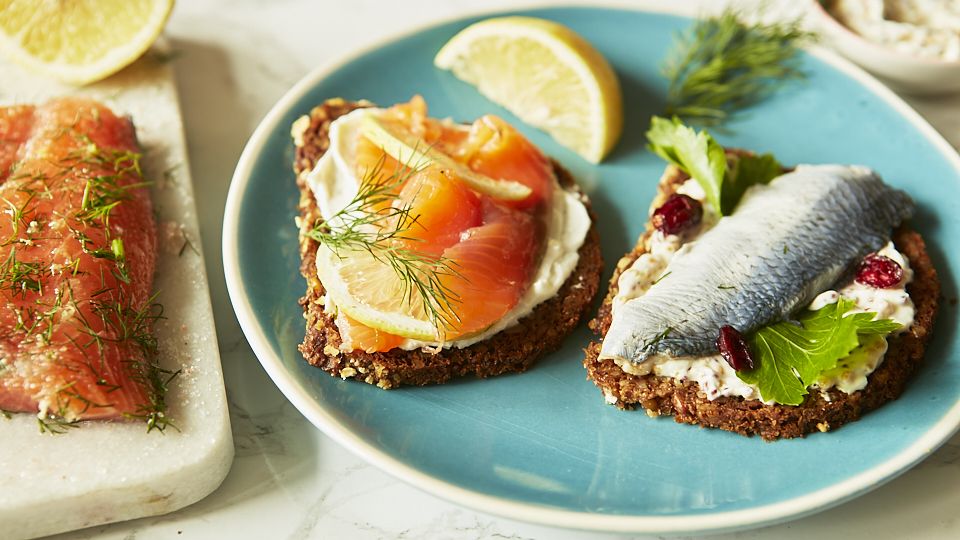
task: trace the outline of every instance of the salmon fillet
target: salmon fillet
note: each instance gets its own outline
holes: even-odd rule
[[[146,418],[150,427],[163,426],[165,374],[156,366],[157,343],[151,329],[160,312],[151,294],[157,251],[156,229],[150,197],[139,167],[139,151],[133,124],[93,100],[69,98],[52,101],[41,106],[0,107],[0,335],[0,411],[39,413],[40,417],[67,421],[124,418]]]

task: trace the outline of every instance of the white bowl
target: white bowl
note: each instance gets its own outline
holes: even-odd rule
[[[821,4],[819,0],[813,0],[810,21],[813,27],[823,38],[826,43],[842,54],[882,80],[895,90],[917,94],[943,94],[960,90],[960,61],[947,61],[910,55],[866,39],[848,28],[835,19]]]

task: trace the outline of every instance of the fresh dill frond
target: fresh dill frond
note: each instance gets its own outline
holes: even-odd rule
[[[420,240],[407,234],[418,224],[418,215],[412,215],[413,201],[400,201],[396,193],[410,177],[424,167],[419,164],[402,164],[390,174],[384,172],[385,158],[381,157],[364,175],[357,193],[351,201],[327,220],[318,224],[306,233],[308,237],[328,247],[339,257],[343,252],[366,251],[376,260],[389,266],[394,272],[402,285],[403,301],[409,304],[419,302],[424,312],[438,330],[453,328],[460,320],[454,308],[460,301],[459,296],[444,283],[444,278],[450,276],[462,277],[455,262],[446,258],[431,255],[405,246]]]
[[[415,250],[388,246],[386,249],[377,249],[370,254],[389,265],[400,278],[403,285],[403,299],[408,305],[419,299],[425,312],[438,330],[454,328],[461,320],[453,307],[461,301],[459,295],[445,284],[442,278],[449,276],[455,276],[461,279],[467,279],[458,272],[456,262],[440,257],[431,257]]]
[[[44,278],[49,275],[49,269],[42,263],[18,260],[16,246],[11,246],[8,257],[0,265],[0,289],[10,290],[13,297],[26,298],[28,292],[42,294]]]
[[[664,330],[648,339],[645,340],[641,346],[641,350],[646,351],[650,349],[665,339],[669,336],[673,329],[672,327],[666,327]]]
[[[200,256],[200,253],[195,245],[191,241],[189,236],[186,231],[183,231],[181,225],[181,230],[183,237],[183,243],[179,249],[178,253],[178,257],[182,257],[185,252],[188,248],[196,255]]]
[[[76,420],[67,420],[61,417],[50,415],[45,415],[41,417],[37,416],[38,428],[41,433],[45,433],[53,435],[59,435],[65,433],[70,429],[77,428],[78,426]]]
[[[149,403],[141,405],[135,413],[126,413],[124,417],[145,421],[148,432],[156,430],[162,433],[168,428],[181,431],[175,423],[166,413],[167,409],[166,398],[167,392],[172,381],[181,374],[182,370],[173,371],[165,369],[154,363],[134,362],[131,366],[133,373],[132,378],[149,388]]]
[[[677,37],[674,48],[665,61],[663,72],[670,82],[668,91],[666,116],[678,116],[688,123],[710,126],[720,125],[742,110],[760,101],[791,80],[805,78],[805,74],[799,67],[798,45],[803,41],[813,38],[813,34],[801,29],[799,20],[770,23],[745,23],[738,11],[728,8],[721,15],[698,20],[692,28]]]
[[[162,432],[168,427],[179,430],[167,413],[166,394],[170,384],[182,372],[163,369],[157,362],[159,354],[159,343],[153,332],[153,327],[157,321],[164,318],[162,305],[156,302],[158,292],[147,299],[142,308],[135,309],[124,295],[121,288],[117,292],[105,291],[101,294],[94,293],[89,301],[93,315],[99,318],[99,325],[108,331],[101,336],[79,310],[76,316],[90,341],[82,346],[86,349],[95,344],[97,350],[102,350],[105,342],[131,343],[143,356],[134,355],[122,362],[130,380],[147,389],[147,403],[140,404],[135,412],[123,414],[125,418],[143,420],[146,424],[148,433],[154,430]],[[89,362],[87,366],[96,376],[99,369]],[[106,381],[101,378],[98,384],[107,385]]]
[[[26,224],[25,217],[30,209],[30,205],[34,201],[35,193],[31,191],[27,193],[27,199],[18,207],[12,202],[3,197],[2,201],[10,208],[8,212],[11,217],[11,225],[12,225],[10,237],[5,240],[2,245],[8,245],[16,241],[19,235],[21,224]]]

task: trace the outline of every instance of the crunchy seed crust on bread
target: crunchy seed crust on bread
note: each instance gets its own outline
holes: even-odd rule
[[[815,388],[800,406],[766,405],[761,402],[737,397],[723,397],[710,401],[696,383],[653,375],[639,376],[626,373],[612,361],[599,361],[600,341],[594,341],[587,348],[584,362],[589,378],[622,409],[644,408],[649,416],[672,415],[676,422],[718,428],[746,435],[759,435],[766,440],[800,437],[815,431],[825,432],[857,419],[865,413],[899,397],[909,379],[921,362],[937,313],[940,291],[939,280],[919,234],[902,226],[893,236],[894,244],[909,260],[915,276],[907,289],[916,306],[915,322],[906,333],[890,338],[884,362],[870,375],[865,389],[848,395],[838,391],[831,392],[829,402]],[[618,277],[644,252],[653,230],[650,223],[633,250],[620,259],[612,276],[608,293],[590,327],[602,337],[611,325],[611,303],[618,290]],[[662,176],[652,208],[657,207],[690,177],[671,165]]]
[[[530,315],[488,339],[462,349],[450,348],[438,352],[394,350],[374,353],[360,351],[344,352],[339,349],[341,338],[333,318],[324,312],[324,289],[316,275],[315,256],[318,244],[303,234],[321,219],[314,197],[306,184],[306,176],[329,146],[328,129],[333,120],[357,108],[373,106],[368,102],[352,102],[333,98],[318,106],[294,124],[292,131],[296,149],[294,166],[301,195],[298,221],[301,261],[300,271],[308,283],[306,293],[300,300],[307,322],[305,339],[299,349],[310,364],[341,378],[354,378],[384,388],[442,383],[453,378],[471,375],[482,378],[513,372],[523,372],[545,354],[558,348],[563,340],[584,318],[597,292],[603,266],[596,226],[592,226],[579,252],[578,265],[555,297],[537,306]],[[578,189],[569,173],[553,161],[554,170],[562,186],[570,191]]]

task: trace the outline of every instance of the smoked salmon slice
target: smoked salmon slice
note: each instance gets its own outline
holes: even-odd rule
[[[42,418],[70,423],[78,420],[142,418],[150,428],[166,426],[163,394],[170,375],[156,366],[157,343],[151,326],[161,313],[151,293],[157,252],[157,240],[151,200],[139,166],[140,156],[133,124],[97,102],[85,99],[59,99],[40,106],[0,107],[0,304],[0,410],[11,412],[35,412]]]
[[[403,235],[407,248],[429,257],[442,257],[456,272],[442,276],[441,282],[448,295],[456,299],[455,319],[444,333],[448,341],[477,334],[494,324],[516,306],[529,286],[544,246],[545,216],[551,191],[556,183],[549,160],[517,130],[496,116],[486,115],[467,126],[428,118],[423,99],[416,95],[409,103],[396,105],[382,112],[383,118],[404,129],[426,145],[438,150],[480,173],[521,183],[532,189],[530,195],[519,201],[496,200],[473,190],[450,173],[433,166],[414,171],[406,177],[396,196],[397,204],[407,205],[416,222]],[[406,339],[365,325],[341,313],[336,320],[343,350],[386,351],[402,345]],[[367,139],[360,137],[356,144],[355,167],[359,177],[374,169],[396,170],[404,167]]]
[[[0,184],[6,180],[21,148],[30,134],[34,117],[34,107],[30,105],[0,107]]]

